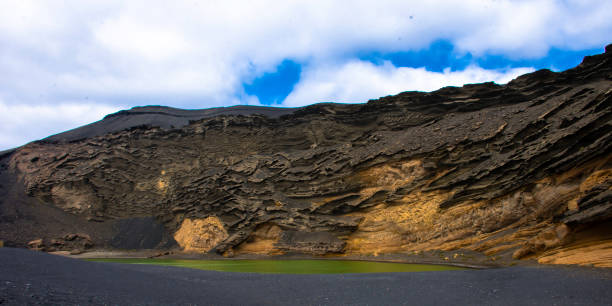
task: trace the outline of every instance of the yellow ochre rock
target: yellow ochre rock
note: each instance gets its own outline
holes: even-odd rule
[[[228,234],[219,218],[215,216],[211,216],[204,219],[192,219],[186,218],[174,235],[174,238],[184,251],[191,252],[208,252],[217,245],[228,237]]]

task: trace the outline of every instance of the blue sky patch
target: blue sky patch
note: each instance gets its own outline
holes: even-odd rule
[[[437,40],[431,44],[428,48],[416,51],[408,51],[389,53],[371,52],[358,54],[359,60],[368,61],[378,65],[386,61],[390,61],[395,67],[409,67],[416,68],[425,67],[428,71],[441,72],[448,67],[453,71],[463,70],[472,63],[485,69],[496,69],[526,67],[532,67],[538,69],[546,68],[555,71],[562,71],[577,66],[582,60],[584,56],[602,53],[602,48],[578,50],[578,51],[551,48],[546,56],[540,58],[528,59],[514,59],[501,55],[494,55],[486,54],[480,57],[475,57],[470,53],[460,54],[454,51],[454,47],[451,42],[444,40]]]
[[[469,59],[457,56],[453,51],[454,47],[450,42],[443,40],[437,40],[430,45],[429,48],[415,51],[406,51],[390,53],[371,52],[365,53],[360,53],[356,56],[363,61],[368,61],[380,65],[385,61],[390,61],[395,67],[411,67],[416,68],[425,67],[428,71],[441,72],[449,66],[452,70],[460,70],[469,65]]]
[[[603,48],[589,49],[575,51],[571,50],[563,50],[556,48],[551,48],[546,56],[540,58],[532,59],[511,60],[506,57],[498,55],[488,55],[481,58],[475,59],[476,64],[486,69],[493,69],[511,67],[533,67],[537,69],[541,69],[546,68],[555,71],[562,71],[577,66],[585,56],[603,53],[604,52]]]
[[[244,84],[244,89],[247,94],[257,96],[262,104],[268,105],[281,103],[291,92],[294,86],[300,79],[301,65],[291,60],[284,60],[277,68],[275,72],[266,73],[249,84]]]

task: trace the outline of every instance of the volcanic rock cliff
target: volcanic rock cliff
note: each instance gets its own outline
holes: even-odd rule
[[[153,106],[118,112],[95,123],[0,153],[0,238],[7,245],[24,246],[31,240],[42,239],[29,246],[50,250],[92,246],[102,248],[179,248],[188,252],[251,253],[365,254],[404,253],[425,250],[471,250],[489,254],[508,253],[517,258],[534,258],[544,263],[573,263],[612,266],[612,127],[612,46],[603,54],[587,57],[578,67],[559,73],[543,70],[521,76],[504,86],[488,83],[443,88],[430,93],[406,92],[356,105],[324,103],[295,109],[258,108],[249,106],[192,111]]]

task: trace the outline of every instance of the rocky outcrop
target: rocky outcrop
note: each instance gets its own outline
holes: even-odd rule
[[[40,251],[54,252],[55,251],[70,251],[71,254],[79,254],[88,249],[92,248],[94,245],[90,236],[86,234],[73,234],[67,234],[61,237],[51,238],[41,238],[30,241],[27,243],[27,247],[33,250]]]
[[[141,107],[111,115],[100,122],[2,153],[0,173],[2,195],[0,238],[23,244],[14,224],[28,224],[23,218],[35,218],[49,233],[60,230],[49,215],[68,220],[103,244],[126,235],[142,235],[136,231],[120,234],[112,229],[125,219],[148,218],[165,230],[153,247],[167,248],[177,243],[181,249],[201,252],[278,254],[287,252],[363,254],[406,253],[415,251],[468,249],[492,255],[503,254],[517,258],[535,258],[545,262],[572,263],[568,248],[608,259],[612,229],[598,227],[611,220],[612,50],[609,46],[604,54],[588,57],[577,67],[560,73],[543,70],[522,76],[503,86],[489,83],[443,88],[432,93],[407,92],[357,105],[323,103],[297,109],[284,110],[244,108],[192,112],[159,107]],[[581,262],[607,266],[611,260],[596,260]]]
[[[208,252],[220,243],[225,240],[228,236],[221,221],[216,217],[211,216],[204,219],[195,219],[193,220],[188,218],[184,219],[173,237],[183,249],[187,251]]]
[[[275,247],[284,252],[297,252],[318,255],[322,255],[330,253],[343,253],[347,243],[339,239],[331,233],[327,232],[311,232],[289,231],[283,231]]]

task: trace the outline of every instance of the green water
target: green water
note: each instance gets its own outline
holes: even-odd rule
[[[92,261],[136,264],[144,264],[170,266],[183,267],[197,269],[230,272],[270,273],[285,274],[327,274],[360,273],[403,272],[438,271],[455,270],[461,270],[464,268],[443,265],[409,264],[381,262],[361,261],[335,260],[189,260],[167,259],[88,259]]]

